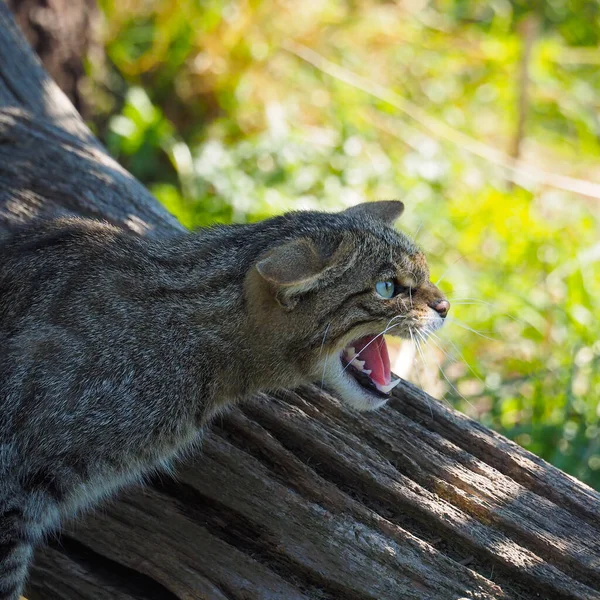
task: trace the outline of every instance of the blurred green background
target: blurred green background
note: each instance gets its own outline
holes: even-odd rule
[[[419,354],[404,346],[396,367],[420,386],[600,490],[600,184],[600,125],[600,6],[597,1],[429,0],[386,1],[362,0],[178,0],[102,0],[101,49],[89,57],[87,95],[95,119],[91,125],[117,159],[138,178],[188,227],[256,220],[294,208],[336,210],[365,199],[404,199],[407,209],[400,228],[414,236],[429,256],[433,277],[453,302],[450,323]]]

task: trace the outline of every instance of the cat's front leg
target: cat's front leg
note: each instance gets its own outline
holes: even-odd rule
[[[29,564],[33,554],[33,540],[36,536],[36,525],[27,521],[23,507],[19,507],[6,503],[0,505],[0,600],[19,600],[25,583]]]

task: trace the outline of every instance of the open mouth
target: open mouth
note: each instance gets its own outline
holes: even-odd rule
[[[360,386],[377,397],[386,399],[390,397],[391,390],[399,384],[401,380],[397,378],[392,379],[389,356],[384,336],[371,335],[363,337],[352,342],[345,348],[340,357],[345,373],[353,377]]]

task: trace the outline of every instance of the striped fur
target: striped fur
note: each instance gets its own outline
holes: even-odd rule
[[[428,281],[427,265],[415,244],[388,226],[401,211],[401,203],[375,203],[340,213],[293,213],[252,225],[217,227],[164,240],[145,239],[102,222],[72,219],[35,223],[0,243],[0,600],[16,600],[22,591],[33,547],[63,520],[115,493],[121,486],[142,482],[147,473],[168,464],[180,453],[193,446],[212,417],[252,393],[321,380],[324,357],[338,354],[353,334],[381,331],[391,316],[413,312],[413,320],[425,314],[427,301],[438,293]],[[384,268],[419,280],[409,307],[401,297],[383,307],[371,289]]]

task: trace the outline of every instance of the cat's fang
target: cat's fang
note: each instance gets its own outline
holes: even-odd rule
[[[401,379],[399,378],[386,385],[382,385],[376,382],[374,382],[375,385],[378,390],[384,393],[389,394],[393,388],[394,388],[400,383]]]
[[[344,350],[344,354],[350,363],[357,355],[356,351],[354,347],[348,346],[350,347],[345,348]]]

